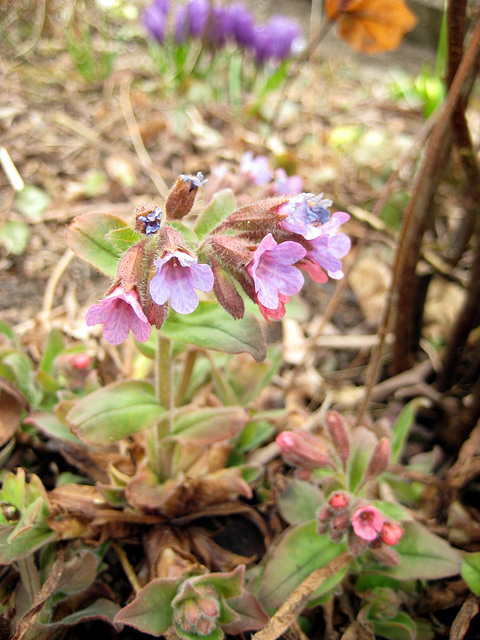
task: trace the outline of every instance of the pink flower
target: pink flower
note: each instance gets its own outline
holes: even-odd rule
[[[338,233],[340,226],[350,219],[350,215],[344,212],[337,212],[332,215],[330,220],[318,227],[317,236],[308,240],[312,245],[312,250],[308,251],[305,259],[299,266],[305,269],[317,283],[325,280],[319,280],[321,269],[325,270],[330,278],[339,279],[343,278],[342,264],[341,260],[349,251],[351,247],[351,242],[349,237],[343,233]]]
[[[303,188],[303,179],[297,175],[288,176],[283,168],[280,168],[275,171],[275,180],[273,186],[273,192],[277,194],[282,194],[286,195],[293,194],[299,194]]]
[[[103,324],[103,337],[110,345],[117,345],[125,341],[131,328],[138,342],[146,342],[151,335],[151,326],[141,308],[137,294],[134,290],[126,291],[123,286],[118,286],[103,300],[88,309],[85,317],[87,326],[92,326],[98,324]]]
[[[268,233],[262,240],[252,255],[252,259],[246,269],[254,281],[256,297],[261,310],[265,307],[265,314],[274,318],[281,317],[285,314],[284,304],[289,301],[289,296],[298,293],[304,284],[303,276],[297,268],[292,265],[302,259],[307,252],[300,244],[290,241],[285,242],[278,245],[272,235]]]
[[[403,528],[399,525],[395,523],[391,522],[385,522],[381,531],[380,536],[381,540],[388,546],[392,546],[397,544],[403,535]]]
[[[159,305],[163,305],[170,297],[170,304],[175,311],[181,314],[189,314],[197,308],[199,301],[195,289],[203,291],[210,291],[214,284],[214,278],[210,266],[206,264],[199,264],[196,258],[182,251],[177,250],[165,254],[163,258],[155,260],[155,264],[158,270],[156,275],[149,284],[149,289],[152,299]]]
[[[370,505],[365,507],[361,507],[355,510],[351,519],[353,530],[357,537],[365,541],[372,541],[377,539],[383,527],[383,519],[379,511]]]
[[[258,186],[263,186],[267,184],[271,181],[273,174],[272,170],[271,170],[266,156],[260,156],[254,157],[252,152],[250,151],[244,153],[241,160],[240,168],[240,172],[246,176]]]

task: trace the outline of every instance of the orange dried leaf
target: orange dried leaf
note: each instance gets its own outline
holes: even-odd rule
[[[355,51],[370,53],[377,53],[397,49],[404,35],[414,27],[417,21],[415,15],[408,9],[403,0],[326,0],[325,9],[328,19],[338,21],[339,36]]]

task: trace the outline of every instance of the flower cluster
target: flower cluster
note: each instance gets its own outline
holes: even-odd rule
[[[257,24],[252,14],[242,3],[234,3],[228,6],[212,6],[208,0],[189,0],[191,1],[178,7],[175,15],[174,34],[177,44],[183,44],[188,38],[201,39],[204,45],[216,49],[225,45],[229,42],[233,43],[241,49],[251,52],[259,65],[269,60],[279,62],[290,56],[302,46],[302,36],[300,28],[297,23],[283,16],[274,16],[265,24]],[[158,42],[163,43],[167,35],[169,4],[169,0],[154,0],[153,4],[145,10],[144,23],[148,31]]]
[[[307,193],[290,197],[284,196],[269,198],[247,205],[233,212],[196,243],[192,232],[184,236],[179,229],[187,229],[176,224],[191,212],[198,189],[207,182],[200,171],[194,176],[182,175],[176,180],[163,206],[142,207],[134,213],[134,228],[140,240],[126,251],[119,264],[115,281],[104,299],[90,307],[86,315],[87,326],[102,324],[104,340],[115,346],[123,342],[131,329],[137,341],[144,342],[150,338],[152,325],[160,328],[170,309],[180,314],[191,314],[199,304],[198,291],[207,292],[213,291],[219,303],[236,319],[244,316],[244,303],[237,286],[257,304],[266,320],[283,318],[285,312],[285,304],[303,288],[304,278],[301,269],[308,273],[318,282],[327,281],[327,273],[332,277],[341,277],[341,259],[350,249],[350,241],[344,233],[338,233],[340,225],[350,217],[344,213],[330,214],[328,207],[332,202]]]
[[[403,534],[403,527],[383,516],[377,508],[344,492],[336,492],[330,496],[327,504],[318,511],[317,532],[321,534],[327,533],[333,542],[339,542],[346,537],[350,551],[356,556],[368,549],[373,550],[380,550],[384,544],[388,547],[396,545],[400,540]],[[389,554],[390,563],[396,562],[394,554]],[[387,554],[383,554],[383,558],[387,557]]]

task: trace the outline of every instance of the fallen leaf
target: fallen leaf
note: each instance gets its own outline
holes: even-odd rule
[[[403,0],[326,0],[325,9],[328,19],[337,21],[340,37],[355,51],[367,53],[377,53],[397,49],[404,35],[414,27],[417,21],[415,16],[406,6]]]

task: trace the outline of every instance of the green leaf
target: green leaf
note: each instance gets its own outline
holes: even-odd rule
[[[193,344],[201,348],[222,351],[228,353],[239,353],[246,352],[253,356],[258,363],[266,358],[266,346],[261,327],[257,319],[249,313],[241,320],[235,320],[215,303],[201,302],[195,312],[187,315],[172,313],[163,325],[161,331],[166,336],[184,343]]]
[[[146,238],[146,236],[133,228],[127,226],[110,231],[106,234],[105,238],[122,252],[126,251],[132,246]]]
[[[29,241],[31,234],[29,227],[24,223],[20,221],[13,221],[7,220],[4,224],[0,226],[0,244],[4,247],[8,254],[18,255],[22,255],[25,251]]]
[[[120,218],[111,214],[99,213],[86,213],[75,218],[66,231],[67,244],[76,255],[108,276],[115,278],[119,261],[123,252],[116,246],[106,239],[107,234],[115,230],[127,227],[126,223]]]
[[[38,624],[38,628],[53,631],[54,629],[61,628],[65,626],[73,626],[91,620],[103,620],[111,624],[115,616],[119,611],[119,605],[105,598],[100,598],[85,608],[71,613],[60,620],[49,624]]]
[[[275,430],[272,424],[266,421],[258,420],[250,420],[242,430],[236,444],[236,450],[241,453],[246,453],[254,449],[264,443],[271,438]]]
[[[325,504],[325,498],[322,492],[315,486],[309,482],[304,481],[294,478],[277,500],[281,516],[290,524],[300,524],[315,519],[318,509]]]
[[[27,218],[33,219],[37,218],[43,214],[47,208],[51,200],[50,196],[45,191],[34,185],[27,185],[15,196],[15,204],[18,211]]]
[[[172,622],[172,601],[176,593],[178,585],[178,580],[174,579],[165,579],[161,578],[152,580],[148,585],[139,591],[133,601],[118,612],[114,619],[114,624],[121,623],[126,624],[144,633],[150,634],[158,637],[166,631]]]
[[[58,329],[53,328],[50,332],[48,336],[40,367],[40,370],[53,374],[54,370],[53,363],[55,359],[61,352],[64,348],[64,344],[62,334]]]
[[[421,579],[438,579],[455,575],[460,572],[461,564],[461,556],[459,551],[451,546],[447,541],[432,533],[416,522],[403,522],[404,533],[398,544],[393,548],[399,555],[401,560],[399,566],[383,568],[381,572],[402,580]]]
[[[414,421],[419,403],[419,399],[414,399],[404,407],[397,419],[392,431],[391,444],[391,463],[397,463],[403,452],[404,446],[409,433]]]
[[[9,564],[18,559],[24,558],[30,555],[45,544],[49,542],[57,539],[57,534],[43,525],[33,526],[25,531],[15,539],[8,541],[12,531],[12,526],[6,526],[0,526],[0,564]]]
[[[389,640],[416,640],[416,626],[414,621],[409,615],[404,612],[398,611],[394,617],[388,620],[373,619],[367,616],[366,619],[372,623],[374,627],[375,636],[385,638]]]
[[[181,412],[175,417],[173,427],[173,436],[176,440],[192,442],[197,442],[200,444],[212,444],[220,441],[227,440],[238,434],[243,427],[247,417],[245,411],[239,407],[215,407],[213,408],[195,408],[187,412]]]
[[[46,411],[44,412],[37,412],[30,415],[24,422],[33,425],[41,432],[48,437],[78,445],[85,446],[80,439],[70,431],[69,427],[60,421],[55,414]]]
[[[281,605],[300,584],[315,570],[326,565],[345,550],[345,545],[333,543],[327,535],[318,535],[316,531],[317,521],[312,521],[288,530],[274,550],[271,558],[267,564],[260,584],[259,598],[264,606],[275,608]],[[323,582],[315,592],[313,597],[317,597],[329,590],[342,579],[346,570],[342,570]]]
[[[213,585],[222,596],[227,599],[241,595],[243,588],[243,582],[245,570],[245,565],[239,565],[233,570],[227,573],[211,573],[191,579],[191,583],[197,586],[198,584]]]
[[[236,205],[234,196],[231,189],[225,189],[215,194],[210,203],[198,217],[194,231],[200,240],[204,238],[219,224],[235,211]]]
[[[42,395],[40,389],[36,386],[33,374],[33,367],[28,357],[24,353],[15,351],[4,357],[3,362],[11,370],[20,389],[24,394],[30,403],[34,406],[39,403]]]
[[[462,555],[461,574],[462,578],[464,579],[470,589],[475,595],[480,596],[480,552],[475,553],[466,553]]]
[[[90,394],[81,399],[68,413],[67,420],[74,432],[84,441],[90,444],[106,445],[152,426],[155,422],[165,411],[157,402],[153,387],[149,383],[141,381],[121,381],[109,385]]]
[[[347,483],[349,491],[354,492],[364,477],[369,462],[374,449],[377,443],[377,438],[371,431],[364,427],[360,426],[353,430],[351,438],[350,455],[347,465]]]

